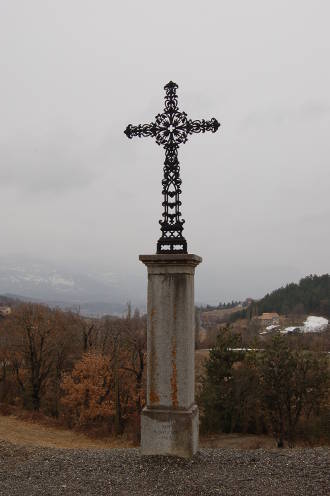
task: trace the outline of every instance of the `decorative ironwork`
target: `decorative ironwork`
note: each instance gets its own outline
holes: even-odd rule
[[[129,139],[133,138],[134,136],[143,137],[151,136],[155,138],[157,144],[163,146],[165,150],[164,177],[162,181],[164,200],[162,204],[164,211],[162,215],[163,219],[159,221],[161,228],[162,235],[157,243],[157,253],[187,253],[187,243],[182,233],[184,221],[181,217],[180,209],[181,205],[180,197],[181,191],[181,186],[180,169],[178,157],[178,151],[180,144],[186,143],[188,136],[194,133],[204,133],[207,131],[216,132],[220,126],[219,122],[214,118],[210,120],[192,120],[187,118],[187,114],[178,110],[178,98],[176,92],[178,85],[173,82],[169,82],[164,88],[166,93],[165,98],[165,107],[163,113],[157,115],[153,123],[134,126],[129,124],[124,132]]]

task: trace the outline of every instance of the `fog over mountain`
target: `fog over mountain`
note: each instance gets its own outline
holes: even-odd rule
[[[33,260],[25,258],[6,257],[0,260],[0,294],[11,295],[23,300],[44,302],[53,306],[60,306],[64,308],[71,308],[84,313],[101,315],[108,313],[120,314],[124,312],[131,295],[126,293],[118,278],[115,274],[106,273],[102,274],[95,274],[82,271],[75,272],[64,266],[60,267],[50,262]],[[137,306],[144,308],[144,299],[136,297],[133,303]]]
[[[0,294],[8,294],[29,300],[35,300],[67,308],[82,308],[82,313],[97,314],[115,313],[120,314],[124,312],[128,301],[143,311],[146,307],[146,279],[143,265],[141,277],[125,277],[123,273],[113,271],[102,272],[96,269],[76,266],[76,270],[72,269],[71,264],[61,264],[45,260],[39,260],[17,255],[17,256],[0,257]],[[232,276],[229,268],[223,268],[224,277],[232,278],[233,287],[240,284],[240,298],[244,299],[247,295],[251,295],[249,286],[249,279],[253,276],[252,271],[257,275],[263,270],[263,266],[255,266],[245,267],[241,266],[240,276],[236,281]],[[221,294],[221,281],[212,280],[212,273],[205,273],[199,279],[196,297],[198,303],[209,303],[202,297],[209,292],[209,281],[212,281],[212,287],[217,283],[219,294]],[[278,287],[282,279],[276,275],[277,268],[275,265],[269,273],[269,280],[278,280]],[[287,274],[289,281],[298,281],[300,276],[288,267]],[[266,292],[261,285],[258,289],[258,297]],[[276,289],[276,285],[268,290]]]

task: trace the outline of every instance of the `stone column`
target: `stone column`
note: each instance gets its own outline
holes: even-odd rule
[[[141,422],[141,452],[145,455],[171,455],[190,457],[198,450],[198,409],[194,401],[195,379],[194,361],[195,341],[194,275],[196,266],[202,261],[201,257],[190,254],[159,254],[155,255],[142,255],[138,258],[148,267],[148,313],[147,336],[147,404],[142,413]]]

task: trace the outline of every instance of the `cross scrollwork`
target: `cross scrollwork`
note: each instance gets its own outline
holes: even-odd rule
[[[178,98],[176,92],[178,85],[171,81],[164,87],[165,91],[165,107],[163,113],[157,115],[153,123],[134,126],[129,124],[124,132],[128,138],[139,137],[154,137],[157,144],[163,146],[165,150],[164,175],[162,182],[164,200],[162,204],[164,210],[160,221],[162,235],[157,243],[157,253],[187,253],[187,243],[183,235],[183,225],[185,221],[181,217],[180,209],[181,205],[180,196],[181,192],[181,186],[180,169],[178,157],[178,150],[180,145],[186,143],[189,135],[196,133],[204,133],[207,131],[216,132],[221,125],[214,117],[210,120],[192,120],[187,118],[187,114],[178,110]]]

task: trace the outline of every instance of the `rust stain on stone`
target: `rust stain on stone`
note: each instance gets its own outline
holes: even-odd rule
[[[150,386],[149,398],[150,404],[158,404],[159,402],[159,397],[155,391]]]
[[[157,360],[155,347],[154,336],[154,317],[157,311],[153,308],[150,314],[150,330],[149,328],[150,336],[150,347],[149,366],[150,381],[149,398],[149,403],[154,405],[159,403],[159,397],[156,390],[155,380],[155,376]]]
[[[171,386],[171,393],[172,405],[174,408],[178,408],[178,396],[177,381],[177,377],[176,356],[176,342],[175,338],[172,338],[172,365]]]

